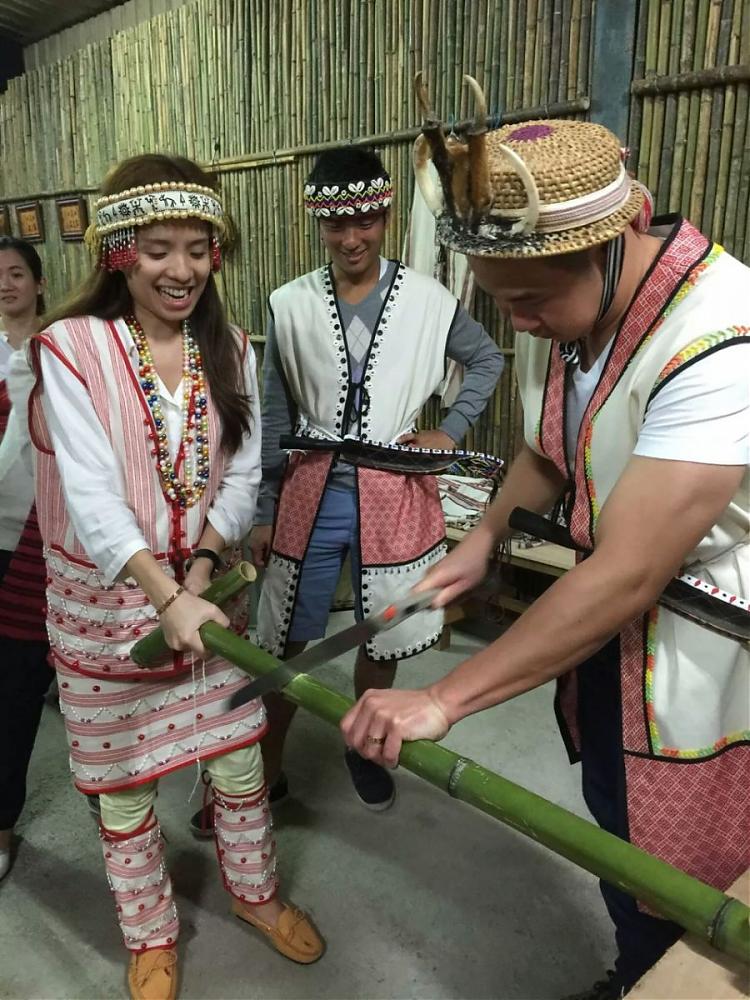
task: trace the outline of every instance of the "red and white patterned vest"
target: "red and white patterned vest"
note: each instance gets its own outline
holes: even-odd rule
[[[199,502],[187,509],[164,496],[154,457],[155,426],[126,346],[129,341],[124,320],[106,321],[93,317],[77,317],[56,323],[33,339],[31,350],[38,379],[30,401],[31,435],[38,452],[37,477],[38,513],[47,566],[48,633],[54,656],[68,668],[88,676],[123,680],[147,677],[151,680],[173,676],[191,670],[191,654],[174,653],[163,667],[142,668],[130,661],[130,647],[158,625],[155,610],[140,587],[132,579],[107,584],[77,538],[67,512],[61,483],[41,403],[43,388],[38,360],[40,351],[49,350],[85,387],[122,471],[118,485],[144,536],[147,545],[165,572],[179,580],[184,576],[184,561],[200,539],[210,503],[221,481],[224,467],[215,408],[209,404],[209,450],[212,457],[209,483]],[[185,461],[179,455],[175,466],[179,477]]]

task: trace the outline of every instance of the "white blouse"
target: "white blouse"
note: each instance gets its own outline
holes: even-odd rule
[[[28,399],[34,380],[23,349],[11,350],[0,352],[0,379],[7,379],[7,388],[11,403],[11,410],[5,434],[0,445],[0,550],[15,551],[32,504],[34,495],[34,482],[31,455],[31,445],[26,418]],[[9,346],[6,341],[0,340],[0,346]]]
[[[148,547],[133,513],[126,503],[122,480],[125,471],[120,466],[96,414],[89,394],[76,376],[48,349],[40,352],[44,389],[42,403],[62,482],[68,513],[77,536],[91,559],[101,571],[108,583],[113,582],[128,561],[135,553]],[[252,526],[261,476],[261,424],[255,353],[248,344],[244,364],[245,389],[251,400],[251,434],[244,436],[241,446],[226,462],[223,478],[208,512],[208,520],[228,545],[241,540]],[[157,388],[166,424],[170,455],[175,461],[179,448],[182,430],[182,382],[172,395],[159,378]],[[138,366],[137,349],[125,324],[117,323],[135,372]]]

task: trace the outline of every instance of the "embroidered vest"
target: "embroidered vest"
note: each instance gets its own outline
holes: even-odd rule
[[[92,317],[78,317],[53,324],[33,340],[35,368],[39,377],[38,354],[41,349],[50,350],[84,385],[117,460],[121,476],[113,486],[133,513],[148,547],[165,572],[181,580],[184,560],[200,539],[210,502],[221,480],[224,464],[219,444],[220,429],[208,390],[210,481],[200,501],[188,509],[164,496],[153,453],[156,428],[125,345],[128,341],[124,321],[105,321]],[[47,564],[48,633],[54,656],[68,667],[87,676],[124,679],[169,677],[190,669],[192,657],[175,652],[165,667],[140,668],[129,659],[130,646],[158,626],[155,610],[144,593],[131,579],[107,584],[78,539],[66,509],[61,482],[40,401],[43,383],[38,379],[30,404],[32,440],[38,450],[37,473],[38,514]],[[185,462],[178,457],[175,469],[180,476]]]
[[[363,385],[370,402],[362,416],[360,438],[386,444],[415,427],[420,409],[446,376],[445,350],[448,336],[458,305],[457,299],[438,283],[398,263],[378,320],[364,368]],[[345,331],[338,308],[330,266],[309,273],[275,290],[269,300],[285,377],[299,410],[298,432],[331,439],[344,437],[349,424],[348,405],[350,376]]]

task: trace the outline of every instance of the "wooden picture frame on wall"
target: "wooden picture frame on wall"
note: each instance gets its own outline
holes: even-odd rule
[[[66,241],[82,241],[88,225],[88,210],[86,200],[82,197],[69,197],[56,200],[56,204],[59,227],[61,238]]]
[[[19,233],[19,237],[31,243],[44,242],[45,238],[42,208],[40,202],[35,201],[16,205],[15,210]]]
[[[0,206],[0,237],[5,236],[12,236],[10,211],[8,205],[4,204]]]

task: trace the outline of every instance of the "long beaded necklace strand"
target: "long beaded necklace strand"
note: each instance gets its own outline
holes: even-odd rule
[[[156,428],[156,441],[151,453],[155,456],[164,494],[182,507],[190,507],[199,500],[206,488],[209,476],[209,442],[207,407],[202,361],[199,349],[190,332],[189,322],[185,319],[182,324],[183,352],[183,397],[181,441],[185,466],[184,483],[179,480],[170,456],[166,424],[156,387],[157,375],[148,342],[142,326],[134,316],[130,315],[125,320],[137,350],[139,361],[139,379]]]

